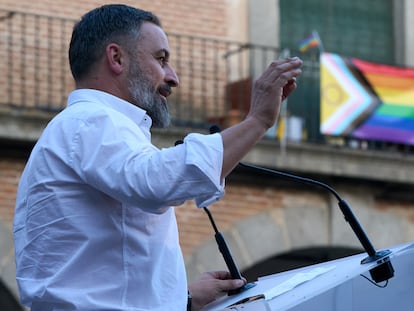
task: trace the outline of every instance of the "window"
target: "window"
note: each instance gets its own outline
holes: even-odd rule
[[[297,49],[298,42],[310,34],[314,30],[318,32],[324,47],[325,51],[339,54],[348,57],[354,57],[385,64],[394,64],[393,11],[392,1],[386,0],[312,0],[302,1],[280,0],[280,19],[281,23],[280,32],[281,47],[286,47],[292,50]]]
[[[346,57],[354,57],[369,61],[391,65],[395,63],[394,51],[393,24],[393,2],[388,0],[310,0],[302,1],[280,0],[280,47],[289,49],[291,55],[300,56],[304,62],[302,76],[298,79],[298,90],[289,97],[288,114],[302,118],[306,137],[309,142],[319,142],[324,140],[319,131],[320,100],[319,79],[319,48],[313,48],[302,54],[298,49],[299,42],[306,37],[311,35],[312,31],[317,31],[321,39],[324,51],[339,54]]]

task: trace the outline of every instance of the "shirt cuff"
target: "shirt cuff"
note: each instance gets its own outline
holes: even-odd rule
[[[205,195],[196,196],[195,201],[196,205],[200,208],[206,207],[214,203],[222,198],[224,194],[224,189],[225,181],[221,179],[221,175],[223,160],[223,144],[221,135],[218,133],[213,135],[192,134],[188,135],[185,140],[189,147],[187,150],[187,163],[196,166],[206,176],[207,176],[211,183],[215,188],[215,190]]]
[[[223,197],[224,193],[224,186],[223,189],[219,191],[217,191],[212,197],[211,195],[207,196],[199,197],[195,199],[195,202],[198,208],[203,208],[207,207],[218,201]]]

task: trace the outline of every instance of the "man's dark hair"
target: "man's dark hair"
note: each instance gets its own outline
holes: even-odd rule
[[[80,21],[76,23],[73,29],[69,50],[69,62],[73,77],[77,81],[84,77],[90,72],[95,62],[101,58],[105,51],[106,46],[112,42],[119,44],[128,50],[132,41],[139,38],[139,29],[144,22],[151,22],[161,27],[161,23],[157,16],[150,12],[120,4],[111,4],[109,5],[104,5],[85,14]]]

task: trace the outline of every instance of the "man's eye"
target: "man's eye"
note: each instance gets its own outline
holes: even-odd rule
[[[163,57],[159,57],[159,62],[162,64],[160,65],[164,65],[168,63],[168,61],[167,57],[161,56]]]

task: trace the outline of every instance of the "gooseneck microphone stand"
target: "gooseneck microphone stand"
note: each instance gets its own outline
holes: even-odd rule
[[[215,232],[215,237],[219,250],[221,253],[228,269],[232,279],[243,279],[237,266],[234,260],[230,250],[222,234],[218,229],[210,212],[207,207],[202,208],[207,214],[209,218],[213,228]],[[255,286],[255,283],[247,283],[240,288],[228,291],[228,296],[233,295],[242,292],[251,288]],[[183,140],[178,140],[175,142],[175,146],[179,145],[184,143]]]
[[[388,250],[376,251],[362,227],[355,216],[347,202],[343,199],[340,196],[333,188],[321,182],[308,178],[302,177],[279,171],[240,162],[239,165],[246,168],[251,169],[272,175],[281,177],[305,184],[308,184],[321,187],[329,191],[338,201],[339,207],[343,214],[345,219],[349,224],[366,252],[369,256],[361,261],[361,264],[376,262],[380,265],[370,270],[371,278],[377,283],[388,280],[394,276],[394,270],[389,257],[392,251]]]
[[[386,281],[394,276],[394,269],[391,263],[390,258],[391,251],[388,250],[376,251],[348,204],[333,188],[321,182],[308,178],[306,178],[283,172],[248,164],[239,161],[239,166],[251,169],[274,176],[282,177],[300,183],[321,187],[330,192],[338,201],[339,207],[343,214],[345,219],[349,224],[366,252],[369,256],[361,261],[361,264],[376,262],[379,265],[370,270],[371,278],[377,283]],[[222,130],[216,125],[213,125],[210,128],[210,134],[218,133]],[[212,219],[210,214],[209,217]]]
[[[229,270],[230,276],[231,274],[232,279],[242,279],[240,272],[235,262],[228,246],[227,245],[223,235],[218,229],[210,212],[207,207],[203,207],[208,216],[215,232],[215,238],[220,252],[221,252],[225,262]],[[247,283],[242,287],[228,292],[228,296],[233,295],[254,287],[257,284],[253,283]]]

